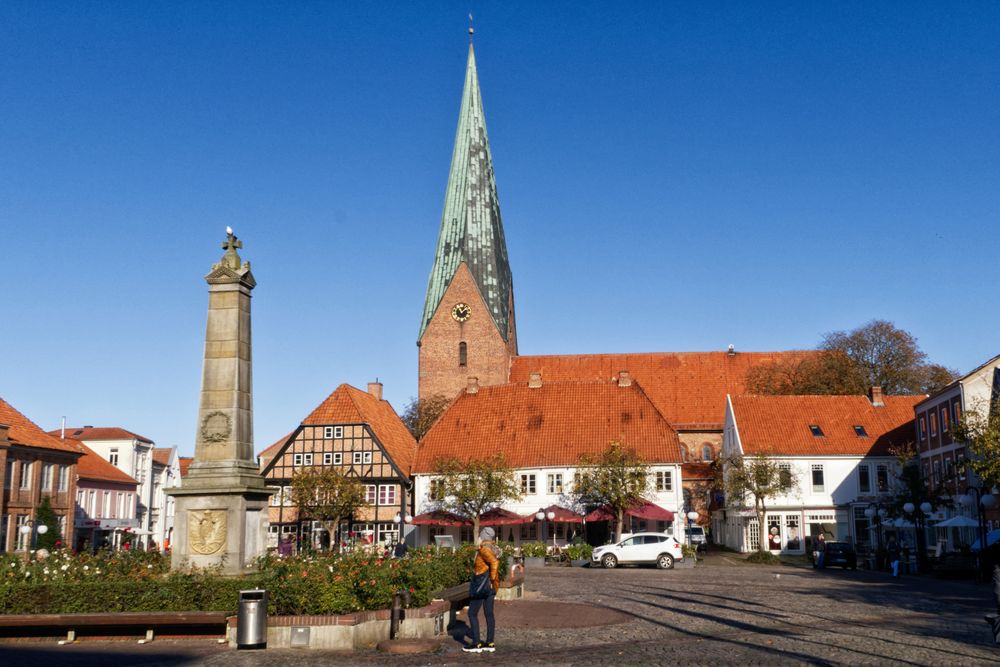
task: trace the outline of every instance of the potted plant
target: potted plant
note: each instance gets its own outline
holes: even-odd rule
[[[589,565],[593,550],[593,546],[585,543],[578,543],[567,546],[566,552],[570,560],[571,567],[581,567]]]
[[[521,551],[524,558],[524,562],[525,568],[534,567],[540,567],[544,566],[547,549],[546,545],[540,542],[526,542],[521,545]]]

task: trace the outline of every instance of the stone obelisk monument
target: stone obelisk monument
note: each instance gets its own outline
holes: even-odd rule
[[[268,498],[275,490],[266,487],[254,460],[252,424],[251,290],[257,285],[247,262],[242,262],[237,250],[243,245],[227,227],[227,239],[221,246],[226,252],[205,278],[209,286],[209,300],[202,380],[194,459],[180,487],[166,491],[176,499],[175,525],[172,555],[172,566],[221,566],[226,573],[241,573],[266,547],[267,513]]]

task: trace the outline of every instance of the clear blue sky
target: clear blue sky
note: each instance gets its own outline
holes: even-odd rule
[[[219,257],[226,224],[235,227],[259,282],[253,301],[256,446],[258,451],[292,428],[337,385],[380,379],[398,411],[416,394],[416,336],[440,218],[464,73],[469,9],[475,14],[477,57],[514,280],[520,349],[523,354],[737,349],[764,350],[814,347],[824,333],[883,317],[912,332],[933,361],[966,371],[999,351],[996,262],[1000,180],[1000,3],[584,3],[353,3],[151,2],[53,3],[9,0],[0,4],[0,243],[3,292],[0,333],[0,395],[42,425],[119,425],[193,453],[207,293],[202,277]]]

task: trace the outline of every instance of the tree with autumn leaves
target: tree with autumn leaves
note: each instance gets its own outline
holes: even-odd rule
[[[573,493],[581,504],[589,506],[606,506],[615,515],[615,535],[620,537],[623,532],[626,511],[635,504],[642,501],[648,489],[649,467],[634,449],[628,448],[622,442],[613,441],[598,456],[588,455],[581,456]]]
[[[357,478],[347,477],[338,470],[331,468],[310,468],[295,473],[291,481],[291,490],[292,502],[298,507],[300,519],[308,519],[319,521],[329,533],[331,546],[339,543],[337,539],[339,525],[366,502],[365,488]]]
[[[478,537],[481,516],[491,510],[499,507],[507,501],[521,499],[521,491],[514,474],[501,452],[485,458],[462,459],[451,457],[438,459],[435,463],[436,474],[434,495],[439,509],[448,511],[472,523],[474,537]]]

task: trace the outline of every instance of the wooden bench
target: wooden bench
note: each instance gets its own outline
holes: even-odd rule
[[[151,642],[154,637],[154,629],[170,627],[172,628],[218,627],[220,636],[224,637],[226,633],[227,612],[196,612],[138,612],[59,614],[0,615],[0,630],[10,637],[10,631],[19,629],[39,631],[53,629],[66,633],[66,639],[58,641],[61,645],[75,641],[78,630],[99,628],[108,629],[145,629],[145,639],[138,640],[140,644]]]

